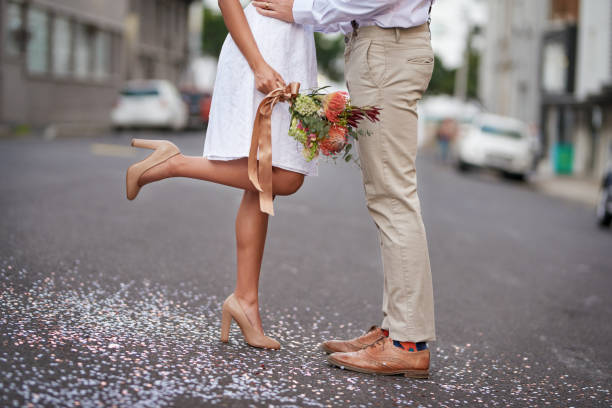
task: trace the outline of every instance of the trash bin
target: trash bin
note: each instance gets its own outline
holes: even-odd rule
[[[572,143],[557,143],[554,147],[554,151],[553,155],[554,159],[554,167],[555,173],[560,174],[571,174],[573,170],[573,161],[574,151]]]

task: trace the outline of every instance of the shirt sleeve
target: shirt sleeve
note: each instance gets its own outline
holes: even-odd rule
[[[332,26],[336,24],[353,20],[359,20],[378,15],[387,12],[396,4],[398,0],[294,0],[293,9],[293,15],[295,22],[305,25],[313,25],[318,32],[324,26]]]
[[[331,24],[329,25],[316,25],[312,26],[313,31],[323,33],[334,33],[342,31],[340,25],[338,24]]]

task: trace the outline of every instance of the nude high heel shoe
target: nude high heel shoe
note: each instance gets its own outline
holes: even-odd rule
[[[157,140],[133,139],[131,143],[133,147],[145,148],[155,150],[152,154],[145,159],[139,162],[134,164],[128,168],[126,176],[126,193],[128,200],[133,200],[138,194],[141,187],[138,183],[139,178],[148,170],[176,155],[180,154],[178,147],[171,142],[166,140]]]
[[[252,325],[238,301],[232,293],[225,301],[222,308],[221,336],[220,339],[223,342],[229,342],[229,333],[232,319],[238,324],[241,330],[247,344],[254,347],[269,349],[280,349],[280,343],[277,341],[261,333]]]

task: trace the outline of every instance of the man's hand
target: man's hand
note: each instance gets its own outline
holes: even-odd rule
[[[256,9],[259,13],[265,16],[285,21],[290,23],[294,23],[293,14],[293,6],[294,0],[264,0],[262,1],[256,0],[251,3],[256,7]]]

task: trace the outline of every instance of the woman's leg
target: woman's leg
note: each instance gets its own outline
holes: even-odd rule
[[[185,177],[209,181],[254,192],[257,191],[248,178],[248,162],[246,158],[227,161],[209,160],[203,157],[186,156],[179,154],[160,164],[148,170],[140,177],[139,184],[142,186],[149,183],[171,177]],[[294,193],[301,187],[304,178],[302,174],[274,167],[273,172],[273,194],[278,195],[290,195]]]
[[[240,303],[251,323],[263,333],[263,330],[259,313],[258,296],[258,288],[261,266],[265,244],[268,224],[268,214],[261,212],[259,208],[259,196],[257,192],[245,190],[236,219],[237,267],[237,279],[234,294]]]
[[[248,166],[246,158],[228,161],[219,161],[211,160],[201,157],[192,157],[179,154],[145,172],[139,180],[140,186],[156,181],[172,177],[185,177],[209,181],[234,187],[244,189],[244,194],[238,212],[236,221],[237,263],[237,279],[234,294],[240,303],[251,323],[263,333],[258,304],[258,292],[259,278],[267,231],[268,215],[260,211],[259,194],[248,178]],[[295,193],[302,185],[304,178],[303,174],[273,167],[273,195],[289,195]]]

